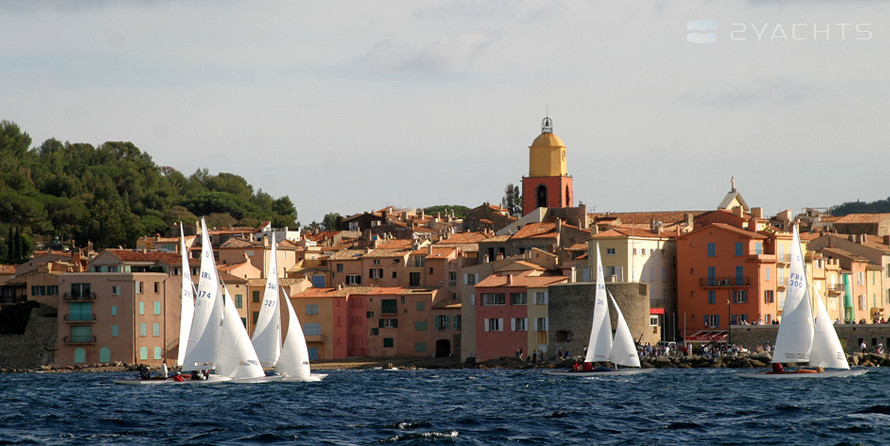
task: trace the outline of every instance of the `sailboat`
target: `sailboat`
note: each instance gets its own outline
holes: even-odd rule
[[[221,324],[220,342],[217,347],[217,365],[215,371],[217,375],[231,379],[235,383],[255,383],[281,380],[281,376],[266,376],[258,357],[227,288],[223,284],[222,289],[224,293],[224,312]]]
[[[571,371],[559,370],[552,370],[543,372],[549,375],[578,376],[629,375],[652,372],[651,368],[645,369],[641,368],[638,353],[627,323],[613,296],[606,290],[600,252],[597,242],[596,249],[597,254],[596,267],[596,284],[593,316],[591,330],[585,359],[585,363],[602,362],[611,362],[615,368],[602,367],[592,370]],[[616,331],[613,339],[612,334],[607,297],[612,303],[616,311]],[[619,369],[618,366],[627,366]]]
[[[791,371],[777,371],[776,367],[771,371],[739,374],[740,377],[767,378],[815,378],[857,376],[866,373],[867,369],[850,369],[843,349],[834,326],[817,291],[815,296],[816,306],[815,319],[813,312],[813,305],[805,272],[798,226],[793,228],[789,279],[786,288],[786,296],[783,308],[783,317],[779,326],[775,347],[771,362],[775,364],[788,363],[809,363],[810,368],[801,368]]]
[[[310,369],[309,356],[304,334],[289,298],[285,296],[284,300],[288,315],[288,329],[282,341],[282,314],[280,302],[281,298],[278,276],[277,259],[277,243],[273,232],[271,240],[272,247],[268,278],[261,307],[252,341],[262,366],[272,368],[286,381],[319,381],[328,375],[322,374],[312,374]]]
[[[197,295],[192,303],[193,289],[189,271],[188,260],[184,245],[184,237],[180,244],[182,260],[182,301],[183,313],[181,323],[179,355],[177,361],[184,372],[189,371],[200,374],[202,370],[210,370],[216,367],[217,350],[220,338],[224,308],[220,296],[219,281],[217,269],[204,219],[202,217],[202,240],[201,263]],[[115,383],[133,385],[175,383],[211,383],[231,380],[231,378],[217,375],[212,375],[205,380],[176,381],[172,378],[164,379],[134,380],[116,380]]]

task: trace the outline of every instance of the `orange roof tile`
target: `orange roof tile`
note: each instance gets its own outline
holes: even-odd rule
[[[179,253],[159,252],[154,251],[148,252],[143,252],[131,250],[108,249],[107,251],[119,258],[124,262],[161,262],[173,265],[177,265],[181,263],[181,257]]]
[[[511,239],[518,240],[518,239],[541,238],[556,238],[557,236],[555,223],[530,223],[524,226],[511,237]]]
[[[835,224],[856,223],[879,223],[884,221],[890,219],[890,213],[876,213],[872,214],[860,213],[849,214],[834,221]]]

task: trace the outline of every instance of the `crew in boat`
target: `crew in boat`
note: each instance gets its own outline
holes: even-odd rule
[[[184,379],[181,374],[182,373],[178,371],[174,374],[173,379],[175,381],[180,382],[184,381]]]
[[[785,371],[781,363],[773,363],[772,365],[772,369],[773,373],[784,373]]]
[[[151,378],[150,374],[150,370],[149,366],[142,364],[139,368],[140,375],[143,380],[147,380]]]

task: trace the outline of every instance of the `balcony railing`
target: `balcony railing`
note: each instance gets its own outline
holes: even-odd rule
[[[76,294],[68,293],[63,293],[63,299],[67,301],[94,301],[97,297],[95,293],[74,293]]]
[[[750,286],[750,277],[721,277],[719,278],[700,278],[700,287],[731,287]]]
[[[790,263],[791,258],[791,254],[781,254],[783,255],[776,254],[776,258],[778,263]]]
[[[88,315],[79,315],[73,316],[70,314],[65,314],[63,319],[68,322],[95,322],[97,319],[96,314],[92,313]]]
[[[97,338],[92,335],[77,335],[75,336],[65,336],[63,339],[64,342],[70,344],[92,344],[96,343]]]

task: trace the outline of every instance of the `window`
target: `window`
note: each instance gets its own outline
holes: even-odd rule
[[[765,276],[766,281],[770,281],[771,279],[771,269],[770,267],[766,267],[766,269],[765,273],[766,277]]]
[[[319,314],[318,311],[318,304],[307,304],[305,307],[305,314],[310,315],[315,315]]]
[[[111,315],[113,316],[117,316],[118,314],[118,308],[115,304],[114,306],[111,306]]]
[[[475,285],[477,282],[477,275],[473,273],[468,273],[464,275],[465,279],[464,283],[468,285]]]
[[[373,259],[372,262],[373,265],[380,265],[380,259]]]
[[[311,277],[311,282],[313,287],[320,288],[325,288],[326,278],[324,275],[316,274]]]
[[[610,256],[617,254],[615,248],[607,248],[606,250],[606,254]]]
[[[87,298],[91,297],[91,287],[90,283],[71,283],[71,297],[76,299],[81,298]]]
[[[159,282],[154,282],[153,285],[154,293],[157,294],[159,293]]]
[[[148,352],[147,347],[141,347],[140,350],[140,359],[143,360],[147,360],[148,358]]]
[[[505,305],[506,296],[505,293],[482,293],[482,305],[485,306],[501,305]]]
[[[735,256],[742,256],[743,254],[743,243],[741,242],[736,242],[735,245]]]
[[[307,336],[321,336],[321,323],[304,323],[303,326],[304,334]]]
[[[457,273],[454,271],[449,271],[449,286],[456,286],[457,278]]]
[[[161,313],[161,303],[160,301],[156,301],[153,303],[154,309],[154,315],[160,315]]]
[[[93,342],[92,327],[88,325],[82,325],[78,326],[76,325],[70,327],[70,342],[77,343],[86,343]]]
[[[483,320],[484,332],[499,332],[503,331],[503,318],[493,318],[489,319],[487,318]]]
[[[378,327],[381,328],[398,328],[398,319],[392,318],[383,318],[378,320]]]
[[[397,314],[397,301],[394,299],[381,299],[381,314]]]
[[[381,268],[373,268],[369,269],[369,277],[372,279],[381,279],[383,276],[383,269]]]
[[[336,272],[339,273],[343,273],[344,271],[344,267],[343,263],[337,263],[336,266]]]
[[[720,328],[720,315],[716,314],[710,315],[706,314],[702,316],[704,317],[705,327],[714,328]]]
[[[135,284],[135,290],[136,294],[143,294],[143,282],[139,281],[136,281]]]
[[[160,323],[153,323],[152,328],[152,335],[155,337],[159,337],[160,335]]]
[[[161,347],[154,347],[153,352],[154,350],[154,359],[157,360],[161,360],[162,358],[162,352]]]
[[[733,303],[741,304],[743,303],[747,303],[747,290],[733,290]]]
[[[707,243],[707,256],[710,257],[715,257],[716,255],[716,250],[715,243]]]
[[[119,325],[115,324],[111,326],[111,336],[114,337],[118,337],[119,335]]]
[[[736,285],[744,285],[744,267],[742,266],[736,266],[735,271],[735,277]]]
[[[865,295],[860,295],[859,298],[859,310],[866,310],[867,303],[867,299]]]
[[[756,255],[760,255],[763,254],[763,246],[762,242],[756,242],[755,245],[755,253]]]
[[[449,330],[449,315],[438,315],[434,317],[434,330]]]
[[[361,276],[358,274],[348,274],[346,277],[346,284],[349,285],[359,285],[362,283],[361,280]]]
[[[415,352],[427,352],[428,350],[428,344],[425,342],[418,342],[416,343],[415,344]]]
[[[460,331],[461,329],[461,315],[454,315],[453,318],[454,326],[454,330],[456,331]]]
[[[773,303],[774,301],[774,290],[765,290],[764,293],[764,303]]]
[[[427,321],[415,321],[414,326],[415,324],[415,331],[426,331],[428,327],[428,325]]]
[[[716,304],[716,291],[714,290],[708,290],[708,304]]]
[[[147,336],[147,323],[143,323],[145,322],[141,323],[140,322],[139,330],[139,334],[142,338],[143,337]]]
[[[260,301],[260,292],[258,291],[252,291],[252,299],[253,303],[259,303]]]
[[[92,302],[77,302],[79,303],[71,302],[69,309],[70,310],[69,319],[72,321],[89,321],[93,319],[92,306]]]
[[[121,287],[119,286],[112,286],[112,295],[115,296],[120,296],[121,294]]]
[[[651,326],[657,326],[659,325],[658,320],[658,316],[656,315],[650,315],[650,319],[649,324]]]
[[[424,311],[425,309],[425,302],[421,301],[417,301],[416,304],[416,311]]]
[[[393,338],[383,338],[383,347],[386,348],[391,348],[394,346],[394,342]]]
[[[252,315],[253,316],[252,319],[253,319],[252,323],[255,325],[257,322],[259,314],[259,311],[254,311]]]
[[[418,272],[409,272],[409,286],[420,286],[420,273]]]
[[[542,305],[546,305],[547,303],[547,293],[545,292],[535,292],[535,304]]]
[[[243,306],[243,296],[240,294],[236,294],[235,297],[234,301],[236,308],[242,308]]]
[[[511,331],[518,332],[523,332],[528,330],[527,323],[527,318],[511,318]]]
[[[536,331],[542,332],[546,332],[548,329],[548,319],[543,317],[541,317],[536,319]]]
[[[512,293],[510,294],[511,298],[511,305],[527,305],[527,294],[523,292],[524,293]]]
[[[143,302],[139,302],[138,309],[139,307],[139,315],[144,315],[145,313],[145,303]]]
[[[434,268],[432,267],[429,268],[429,273],[430,275],[434,275]]]

